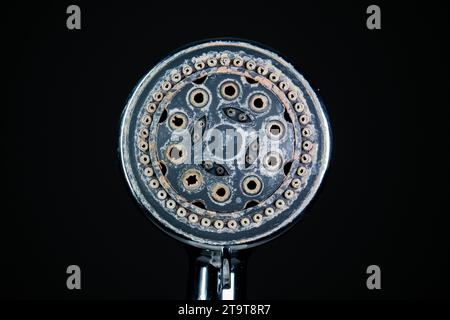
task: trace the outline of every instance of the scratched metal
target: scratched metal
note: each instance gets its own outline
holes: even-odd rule
[[[174,237],[199,247],[214,248],[225,246],[239,248],[251,246],[267,240],[283,231],[300,217],[320,186],[329,162],[330,150],[330,134],[328,121],[322,104],[305,78],[280,56],[249,43],[226,41],[213,41],[193,46],[168,57],[148,72],[135,89],[126,106],[122,117],[119,150],[124,174],[133,194],[151,220]],[[167,154],[169,147],[174,144],[174,131],[168,123],[174,113],[183,113],[188,121],[186,129],[180,131],[192,135],[197,120],[202,120],[205,125],[204,130],[215,128],[224,133],[226,129],[235,128],[244,135],[252,129],[265,128],[268,121],[277,121],[285,128],[277,150],[283,156],[279,171],[268,171],[263,164],[263,154],[250,164],[242,164],[237,157],[220,161],[212,156],[206,159],[212,165],[212,169],[201,163],[172,163]],[[198,189],[190,190],[183,185],[183,173],[194,169],[202,175],[202,183]],[[261,191],[253,196],[242,189],[244,178],[255,175],[262,183]],[[195,107],[189,99],[191,91],[199,88],[207,91],[208,101],[205,107]],[[215,183],[227,184],[231,192],[229,199],[223,202],[216,201],[212,195]],[[231,100],[224,97],[220,89],[224,81],[230,81],[238,87],[239,95]],[[267,110],[258,113],[250,105],[254,94],[262,94],[269,102]],[[258,140],[260,150],[273,140],[268,135]],[[240,156],[245,156],[250,147],[251,140],[241,148]],[[207,149],[209,136],[205,135],[201,143],[203,150]],[[217,167],[221,167],[225,174],[218,174]]]

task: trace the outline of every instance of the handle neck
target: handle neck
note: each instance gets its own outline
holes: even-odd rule
[[[249,252],[243,251],[233,251],[228,248],[224,248],[220,250],[213,250],[192,248],[188,248],[190,272],[189,279],[190,283],[189,288],[189,298],[195,300],[235,300],[245,298],[246,288],[246,263]]]

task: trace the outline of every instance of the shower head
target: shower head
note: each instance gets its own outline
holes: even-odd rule
[[[210,41],[189,47],[171,55],[159,63],[140,81],[130,98],[122,116],[119,148],[122,167],[130,189],[148,217],[167,233],[188,244],[209,252],[233,252],[251,247],[271,239],[285,230],[295,222],[315,195],[321,183],[328,165],[330,153],[330,135],[328,121],[322,104],[305,78],[279,55],[250,43],[235,41]]]

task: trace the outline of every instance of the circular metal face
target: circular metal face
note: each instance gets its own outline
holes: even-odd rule
[[[316,95],[304,77],[282,58],[271,52],[245,42],[215,41],[201,44],[185,49],[165,59],[147,74],[135,89],[124,111],[121,125],[120,148],[121,162],[128,183],[134,195],[154,222],[172,235],[199,247],[217,247],[224,246],[243,247],[257,244],[284,230],[301,214],[316,192],[322,180],[329,161],[330,145],[329,125],[323,108]]]

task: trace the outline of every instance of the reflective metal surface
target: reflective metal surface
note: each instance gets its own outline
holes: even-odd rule
[[[188,297],[194,300],[233,300],[245,298],[246,288],[246,261],[248,253],[239,251],[232,251],[226,248],[222,250],[218,250],[198,249],[194,248],[189,250],[190,262],[190,269],[189,276],[190,280]]]

